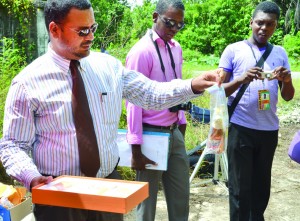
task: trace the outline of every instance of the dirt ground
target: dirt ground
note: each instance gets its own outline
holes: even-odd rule
[[[300,127],[299,125],[290,125],[281,127],[279,134],[279,144],[276,151],[273,164],[272,173],[271,197],[267,208],[265,212],[265,221],[300,221],[300,202],[299,198],[300,188],[300,165],[290,160],[287,154],[289,144],[294,134]],[[190,210],[189,221],[225,221],[229,219],[228,193],[224,185],[214,185],[212,182],[205,185],[198,185],[204,181],[198,178],[194,178],[191,183]],[[159,195],[157,207],[156,220],[164,221],[168,221],[166,206],[162,192],[160,192]],[[134,210],[133,211],[125,215],[125,221],[135,221]]]

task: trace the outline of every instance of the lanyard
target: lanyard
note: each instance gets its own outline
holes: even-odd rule
[[[165,67],[163,63],[159,48],[157,42],[153,40],[153,33],[151,29],[150,31],[150,37],[156,49],[157,53],[159,57],[161,68],[161,69],[164,74],[166,80],[167,80],[165,72]],[[175,76],[176,80],[177,79],[177,75],[175,69],[175,64],[171,50],[169,45],[166,41],[166,43],[170,57],[172,69],[173,69]]]
[[[250,43],[247,41],[247,43],[251,50],[254,58],[256,62],[257,64],[258,62],[253,49]],[[261,68],[263,69],[264,68],[264,64],[262,64]]]
[[[250,43],[247,41],[247,43],[249,46],[252,52],[254,58],[257,64],[258,62],[253,49]],[[263,78],[262,83],[264,89],[265,87],[265,82]],[[261,67],[263,70],[264,66],[264,62]]]

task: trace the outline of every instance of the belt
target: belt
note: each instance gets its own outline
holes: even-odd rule
[[[118,159],[118,161],[113,171],[116,170],[117,170],[118,165],[120,160],[120,156]],[[53,176],[51,177],[56,178],[57,176],[50,175],[46,174],[40,174],[43,176]],[[110,173],[108,176],[111,175]],[[112,171],[112,173],[113,173],[113,172]]]
[[[171,124],[173,125],[167,126],[162,126],[152,125],[145,123],[143,123],[144,128],[145,127],[157,129],[162,130],[169,130],[171,131],[177,128],[179,126],[175,123]]]

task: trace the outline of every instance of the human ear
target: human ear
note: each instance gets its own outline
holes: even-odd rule
[[[153,14],[153,22],[156,23],[157,22],[158,14],[159,13],[155,12]]]
[[[54,37],[55,38],[57,38],[59,34],[59,29],[58,25],[54,22],[52,22],[54,21],[50,22],[49,27],[49,31],[50,35]]]

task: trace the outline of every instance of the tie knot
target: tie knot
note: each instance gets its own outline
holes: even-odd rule
[[[79,72],[79,69],[78,69],[80,66],[80,62],[77,60],[71,60],[70,64],[70,68],[71,74],[74,78],[75,75],[76,77]]]
[[[71,60],[70,64],[70,68],[73,67],[78,67],[76,68],[80,67],[80,62],[77,60]]]

